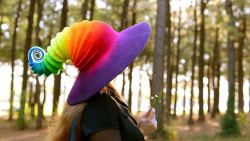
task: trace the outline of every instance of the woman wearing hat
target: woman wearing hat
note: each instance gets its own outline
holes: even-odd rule
[[[51,40],[51,44],[47,49],[48,52],[45,56],[41,48],[35,47],[31,48],[29,52],[29,64],[34,73],[40,75],[44,74],[48,76],[53,73],[58,74],[64,63],[69,59],[79,71],[78,76],[70,92],[62,114],[56,124],[49,133],[48,140],[59,141],[74,141],[84,140],[97,141],[133,141],[144,140],[144,137],[156,130],[157,124],[155,117],[155,109],[149,109],[147,113],[141,117],[137,124],[135,120],[128,111],[128,107],[123,101],[123,99],[116,90],[109,82],[113,79],[127,67],[143,49],[150,35],[150,27],[147,23],[143,22],[135,25],[118,33],[105,23],[100,21],[83,21],[79,23],[74,23],[71,27],[67,27],[61,32],[57,34],[55,38]],[[39,57],[35,56],[39,53]]]

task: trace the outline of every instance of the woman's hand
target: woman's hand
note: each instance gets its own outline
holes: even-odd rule
[[[154,132],[157,128],[157,122],[155,118],[155,110],[154,108],[150,108],[141,118],[138,122],[138,126],[141,131],[142,132],[144,136],[146,136]]]

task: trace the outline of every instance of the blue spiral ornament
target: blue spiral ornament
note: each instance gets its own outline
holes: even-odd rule
[[[42,74],[46,74],[44,75],[49,76],[51,73],[46,67],[43,60],[45,55],[43,54],[45,54],[42,48],[35,46],[30,49],[28,53],[29,65],[33,71],[34,74],[38,74],[40,77]],[[38,57],[37,55],[38,53]]]
[[[34,47],[30,49],[29,54],[32,54],[33,58],[32,61],[33,59],[37,62],[40,62],[44,57],[44,53],[43,49],[42,49],[39,47]],[[36,56],[38,53],[39,57]]]

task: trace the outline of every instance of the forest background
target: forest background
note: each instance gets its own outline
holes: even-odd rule
[[[158,123],[158,130],[147,138],[147,140],[224,140],[225,136],[234,136],[229,140],[250,140],[250,122],[250,58],[248,54],[250,50],[249,31],[249,24],[250,2],[246,0],[12,0],[6,1],[0,0],[0,112],[0,140],[38,140],[45,136],[48,123],[53,116],[60,115],[64,103],[78,73],[70,62],[66,63],[63,70],[58,76],[38,77],[31,72],[28,66],[28,50],[33,46],[39,46],[46,50],[51,40],[65,27],[82,20],[98,20],[106,22],[118,32],[137,23],[145,21],[150,24],[152,31],[150,38],[144,50],[126,70],[111,82],[123,96],[133,114],[138,117],[147,110],[162,89],[164,93],[156,107],[156,111]],[[33,132],[34,137],[30,136]]]

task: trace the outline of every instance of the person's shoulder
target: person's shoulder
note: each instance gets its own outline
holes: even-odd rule
[[[89,105],[101,105],[99,104],[103,105],[101,104],[110,105],[114,102],[111,101],[113,101],[110,95],[105,93],[102,94],[98,93],[96,94],[90,99],[88,103],[90,103],[87,105],[91,106]]]
[[[94,112],[96,114],[98,114],[111,113],[109,112],[113,113],[117,112],[117,104],[116,106],[115,102],[109,94],[104,93],[102,94],[98,93],[92,97],[89,101],[87,106],[86,107],[84,111],[87,114],[92,114]]]
[[[108,129],[119,129],[119,110],[118,112],[117,107],[114,103],[113,99],[107,94],[97,94],[94,96],[89,100],[88,104],[83,111],[81,119],[81,127],[84,134],[85,135],[89,135],[89,134],[97,132],[101,130]]]

